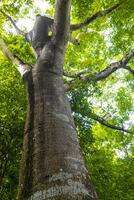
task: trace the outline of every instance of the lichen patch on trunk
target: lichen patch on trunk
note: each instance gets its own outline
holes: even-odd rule
[[[92,195],[90,195],[88,191],[85,187],[81,182],[74,181],[71,179],[69,179],[67,184],[65,185],[60,185],[62,186],[56,185],[53,187],[49,187],[51,188],[42,191],[38,191],[33,194],[28,200],[41,200],[54,199],[55,197],[59,197],[60,199],[60,196],[64,198],[64,195],[69,195],[67,196],[71,198],[70,199],[74,198],[76,194],[77,195],[80,194],[84,197],[85,196],[90,196],[88,197],[93,198]]]

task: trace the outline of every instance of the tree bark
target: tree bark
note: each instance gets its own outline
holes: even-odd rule
[[[63,73],[64,53],[69,31],[69,21],[65,19],[69,19],[70,5],[70,0],[57,0],[56,8],[58,13],[59,8],[64,7],[64,12],[60,13],[61,15],[55,15],[55,28],[56,30],[53,39],[45,45],[39,58],[38,59],[33,71],[25,76],[25,81],[28,100],[28,112],[25,130],[23,149],[23,154],[21,164],[19,184],[19,190],[18,199],[22,200],[81,200],[92,199],[97,200],[97,195],[92,185],[86,169],[84,163],[81,153],[74,123],[72,116],[69,102],[65,92],[62,77]],[[62,17],[63,14],[66,18]]]

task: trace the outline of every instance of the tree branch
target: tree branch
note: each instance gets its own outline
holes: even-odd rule
[[[0,48],[3,53],[8,60],[13,64],[15,64],[19,67],[17,68],[22,77],[23,77],[31,71],[31,66],[24,63],[14,55],[13,54],[9,49],[3,39],[0,39]]]
[[[81,75],[84,74],[90,74],[88,73],[95,75],[96,73],[88,69],[83,69],[85,70],[82,70],[77,73],[73,74],[66,72],[63,73],[63,75],[69,78],[81,78]]]
[[[71,25],[71,31],[75,31],[76,30],[81,29],[85,26],[89,24],[95,20],[101,17],[105,16],[113,11],[118,8],[121,4],[122,3],[118,3],[113,6],[105,10],[101,11],[100,11],[89,17],[83,22],[78,24]]]
[[[126,70],[126,66],[130,60],[134,57],[134,50],[130,51],[124,58],[123,57],[120,61],[112,63],[107,67],[105,69],[98,73],[96,73],[95,77],[86,77],[86,80],[84,76],[84,78],[87,82],[94,81],[92,80],[97,81],[99,81],[104,79],[110,76],[112,73],[121,68],[125,68]]]
[[[56,0],[56,7],[54,21],[55,30],[54,33],[54,37],[56,44],[62,45],[62,46],[67,44],[65,43],[67,43],[69,39],[70,19],[71,0]]]
[[[18,33],[19,34],[24,36],[26,40],[30,45],[32,47],[32,51],[36,59],[37,59],[37,55],[34,49],[30,43],[27,39],[27,33],[26,33],[19,29],[11,17],[4,12],[5,11],[0,10],[0,11],[3,15],[7,17],[7,18],[12,24]]]
[[[19,29],[11,17],[4,12],[5,11],[0,10],[0,11],[12,24],[16,30],[20,35],[26,36],[26,33]]]
[[[109,123],[103,118],[97,115],[92,113],[91,115],[90,113],[90,117],[94,120],[107,127],[112,129],[117,130],[128,133],[133,134],[134,134],[133,132],[123,128],[124,127],[118,127],[120,126],[113,125]]]
[[[67,82],[68,83],[68,87],[66,88],[70,88],[72,83],[74,82],[76,78],[78,78],[84,82],[89,83],[93,81],[100,81],[105,79],[111,75],[111,74],[119,69],[123,68],[127,70],[133,74],[134,76],[134,70],[133,70],[129,67],[127,65],[130,60],[134,57],[134,50],[130,51],[124,58],[123,57],[120,61],[112,63],[103,70],[97,73],[95,72],[93,72],[87,69],[85,70],[83,70],[75,74],[69,74],[64,72],[64,76],[66,76],[70,78],[75,78]],[[81,75],[85,73],[86,75],[87,73],[90,75],[84,76]]]
[[[130,67],[126,65],[125,67],[124,65],[124,69],[128,70],[134,77],[134,70],[130,68]]]

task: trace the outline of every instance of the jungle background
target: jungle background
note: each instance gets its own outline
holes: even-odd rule
[[[64,77],[65,84],[69,86],[67,92],[68,97],[70,101],[80,143],[86,163],[87,168],[98,193],[99,199],[104,200],[134,200],[134,108],[134,60],[132,57],[127,63],[127,67],[121,67],[117,69],[103,79],[94,79],[95,75],[100,73],[109,67],[111,63],[117,62],[134,50],[134,5],[133,0],[120,1],[114,0],[72,0],[71,24],[75,24],[81,22],[88,17],[100,11],[104,11],[118,3],[121,5],[112,12],[101,17],[98,17],[86,26],[79,30],[73,31],[71,35],[77,40],[76,44],[69,42],[66,53],[64,71]],[[19,172],[19,166],[21,154],[23,135],[26,113],[26,98],[23,81],[17,70],[17,66],[12,64],[0,50],[0,195],[3,200],[13,200],[16,198]],[[53,18],[54,10],[54,0],[43,1],[21,0],[17,1],[13,0],[0,0],[0,38],[4,40],[11,51],[25,63],[33,65],[35,60],[31,47],[26,41],[24,37],[18,34],[11,22],[1,11],[3,11],[11,17],[20,29],[24,31],[29,31],[33,26],[36,14],[45,14]]]

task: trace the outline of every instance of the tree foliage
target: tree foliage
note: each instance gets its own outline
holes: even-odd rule
[[[96,187],[99,199],[114,200],[132,200],[134,196],[134,192],[133,188],[134,182],[134,174],[133,170],[134,166],[134,127],[133,123],[134,116],[133,112],[134,108],[133,91],[134,93],[134,61],[133,54],[126,64],[116,68],[113,72],[101,80],[95,79],[96,75],[108,70],[111,63],[119,62],[128,54],[133,51],[134,45],[134,7],[133,0],[122,1],[112,0],[94,0],[96,1],[88,0],[74,0],[72,3],[71,24],[79,24],[89,17],[97,13],[108,9],[117,4],[120,4],[115,10],[100,17],[98,17],[82,28],[77,30],[72,30],[71,35],[77,41],[76,44],[69,42],[66,52],[64,71],[64,80],[68,90],[67,94],[71,104],[74,118],[85,160],[88,169],[90,169],[90,174]],[[17,192],[19,162],[20,158],[25,117],[26,107],[26,103],[23,82],[16,69],[17,66],[8,61],[1,51],[0,54],[0,140],[0,194],[3,200],[14,200]],[[13,54],[22,60],[23,62],[31,65],[35,63],[33,52],[23,36],[18,36],[10,21],[1,12],[0,19],[0,36],[6,43]],[[27,19],[29,15],[34,21],[34,16],[38,13],[43,12],[36,5],[37,1],[33,1],[21,0],[17,1],[11,0],[3,0],[0,4],[0,9],[17,21]],[[54,0],[46,1],[51,5],[46,10],[44,14],[53,15],[54,9]],[[25,31],[29,29],[28,24],[21,28]],[[105,124],[114,126],[111,128]],[[40,2],[44,7],[43,1]],[[129,133],[123,130],[129,130]]]

